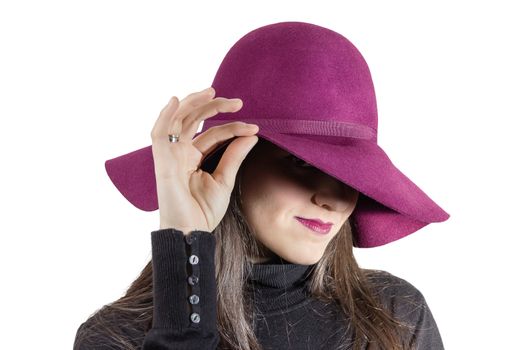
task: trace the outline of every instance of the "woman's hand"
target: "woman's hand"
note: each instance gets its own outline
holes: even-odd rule
[[[151,132],[152,144],[160,218],[160,228],[175,228],[188,235],[193,229],[211,232],[216,228],[226,213],[238,170],[243,160],[259,139],[254,135],[258,130],[258,126],[239,122],[234,122],[210,128],[193,139],[202,120],[209,118],[220,112],[237,112],[242,106],[241,99],[214,98],[215,90],[211,87],[201,91],[190,94],[181,101],[174,95],[162,110]],[[235,136],[239,136],[229,144],[215,170],[212,174],[199,169],[202,160],[221,143]],[[178,143],[169,142],[168,134],[180,135]]]

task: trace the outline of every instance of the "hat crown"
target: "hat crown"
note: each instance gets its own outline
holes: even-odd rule
[[[214,125],[239,120],[257,124],[261,127],[271,127],[280,132],[313,133],[317,130],[323,135],[352,136],[371,139],[377,142],[377,111],[375,93],[368,65],[358,50],[347,38],[336,32],[320,26],[303,22],[280,22],[258,28],[246,34],[230,48],[219,67],[212,84],[217,96],[242,99],[243,107],[235,113],[220,113],[204,122],[203,131]]]
[[[236,113],[219,113],[205,120],[200,134],[215,125],[237,121],[254,122],[260,126],[257,135],[304,160],[322,171],[359,191],[360,196],[351,218],[353,245],[357,247],[374,247],[389,243],[412,233],[432,222],[446,221],[450,216],[392,163],[385,151],[377,143],[377,116],[375,94],[367,64],[356,48],[343,36],[329,29],[303,22],[280,22],[255,29],[244,36],[229,50],[218,70],[212,85],[216,91],[216,96],[230,98],[242,98],[244,106]],[[106,161],[105,165],[108,175],[125,198],[139,209],[151,211],[159,209],[154,159],[152,145],[147,146]],[[220,160],[225,147],[218,147],[209,154],[208,161],[201,164],[211,173]]]

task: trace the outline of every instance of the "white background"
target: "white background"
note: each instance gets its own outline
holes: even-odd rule
[[[158,212],[141,212],[124,199],[108,178],[103,162],[151,144],[150,131],[159,113],[172,95],[181,98],[210,86],[219,64],[230,47],[247,32],[264,25],[282,21],[302,21],[324,26],[343,34],[360,50],[368,64],[375,84],[379,116],[378,142],[396,165],[452,216],[447,222],[429,225],[410,236],[382,247],[355,250],[362,267],[384,269],[411,282],[424,294],[438,324],[446,349],[498,349],[522,347],[523,283],[523,169],[524,67],[523,12],[515,2],[444,1],[434,4],[420,1],[322,2],[265,1],[257,3],[238,1],[153,2],[121,1],[5,1],[0,4],[0,59],[1,225],[2,313],[0,325],[3,349],[71,349],[77,327],[95,310],[121,296],[151,257],[150,232],[159,228]]]

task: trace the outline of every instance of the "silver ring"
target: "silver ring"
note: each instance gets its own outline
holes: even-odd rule
[[[179,140],[180,135],[169,134],[168,136],[169,138],[169,142],[174,143],[178,142]]]

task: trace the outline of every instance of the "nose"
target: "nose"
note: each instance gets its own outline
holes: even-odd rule
[[[329,184],[325,182],[323,186],[318,186],[316,191],[312,194],[312,202],[317,205],[331,211],[344,212],[348,210],[349,206],[353,204],[354,200],[354,196],[350,194],[346,184],[336,181],[332,178],[332,183]]]

